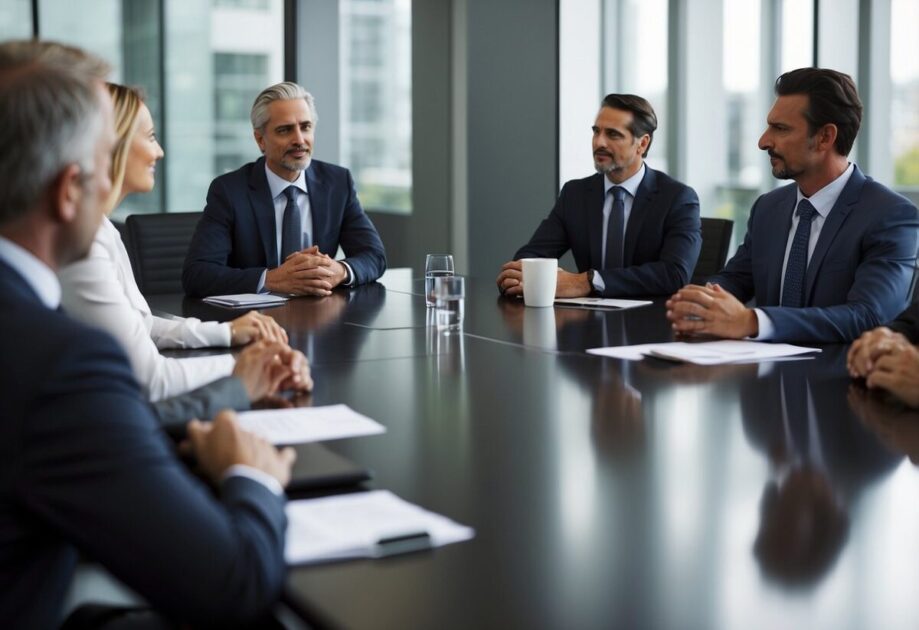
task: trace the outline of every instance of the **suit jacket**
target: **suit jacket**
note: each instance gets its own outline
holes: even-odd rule
[[[9,627],[52,627],[59,624],[62,600],[72,576],[78,551],[97,561],[169,617],[197,624],[232,624],[264,612],[278,598],[285,570],[283,552],[286,523],[282,499],[262,485],[246,477],[231,476],[222,484],[219,502],[178,463],[148,404],[141,397],[125,355],[111,337],[46,308],[18,272],[0,260],[0,400],[4,401],[0,424],[0,619]]]
[[[213,418],[219,411],[226,409],[245,411],[252,407],[244,385],[240,379],[234,376],[223,377],[183,394],[157,401],[152,403],[154,413],[164,430],[172,436],[185,439],[187,422],[194,418],[205,420]]]
[[[264,157],[233,172],[217,177],[210,186],[204,212],[190,244],[183,271],[183,287],[190,297],[256,292],[264,269],[277,267],[278,256],[275,211],[266,175]],[[386,259],[383,244],[373,224],[361,208],[350,172],[344,168],[313,159],[305,173],[313,223],[313,242],[324,253],[334,257],[340,244],[354,273],[354,284],[361,284],[375,280],[385,271]]]
[[[560,257],[570,249],[580,273],[592,269],[602,276],[605,285],[604,296],[614,297],[654,295],[670,295],[688,283],[701,250],[701,224],[698,198],[694,190],[662,173],[646,166],[645,174],[637,190],[625,232],[623,257],[624,267],[615,269],[602,269],[604,184],[602,174],[566,182],[551,213],[539,226],[529,241],[514,256],[514,260],[526,257]]]
[[[908,200],[865,176],[857,166],[824,223],[806,271],[805,284],[805,306],[801,308],[780,308],[782,272],[787,240],[796,203],[796,184],[791,184],[760,196],[752,208],[744,241],[726,267],[709,281],[720,285],[744,303],[753,298],[775,325],[775,340],[820,343],[849,342],[863,332],[889,321],[904,309],[917,251],[919,220],[916,209]]]
[[[899,314],[895,320],[890,325],[891,329],[904,335],[914,344],[919,343],[919,302],[913,302],[906,310]]]

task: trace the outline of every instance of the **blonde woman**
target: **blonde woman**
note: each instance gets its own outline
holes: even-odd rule
[[[108,88],[114,104],[117,139],[111,162],[112,193],[105,206],[105,213],[88,258],[61,270],[62,304],[68,314],[88,324],[104,329],[117,339],[127,353],[138,381],[152,402],[183,393],[233,373],[235,359],[229,354],[181,359],[164,357],[158,350],[167,348],[227,347],[261,340],[287,342],[287,335],[272,318],[253,312],[227,323],[203,322],[194,318],[168,319],[154,316],[136,284],[128,255],[118,231],[108,217],[128,194],[148,192],[154,188],[156,163],[165,155],[156,138],[151,114],[137,89],[109,83]],[[294,382],[294,386],[306,384]]]

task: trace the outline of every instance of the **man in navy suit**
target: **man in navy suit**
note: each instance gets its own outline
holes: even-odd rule
[[[112,105],[102,84],[106,64],[75,49],[32,41],[0,43],[0,213],[0,389],[3,411],[0,417],[0,618],[6,627],[55,627],[60,623],[61,605],[80,553],[101,564],[171,620],[199,625],[233,625],[257,619],[278,599],[285,571],[283,554],[286,523],[282,485],[288,481],[294,452],[281,451],[241,429],[227,411],[207,425],[194,421],[187,426],[191,451],[205,475],[219,486],[219,501],[179,463],[136,383],[126,356],[111,336],[70,319],[59,309],[61,289],[54,271],[87,255],[102,216],[101,208],[110,191],[109,164],[114,141]]]
[[[286,82],[266,88],[255,100],[251,113],[254,136],[263,157],[211,182],[205,209],[190,245],[183,271],[183,286],[190,297],[270,291],[288,294],[326,296],[338,285],[353,286],[374,281],[385,271],[386,261],[382,240],[360,205],[349,170],[311,158],[317,117],[312,96],[298,84]],[[340,245],[347,257],[341,261],[332,259]]]
[[[726,267],[705,286],[687,286],[676,293],[666,305],[673,330],[679,334],[814,343],[848,342],[867,330],[890,320],[905,307],[916,255],[919,220],[916,209],[908,200],[862,174],[847,158],[860,126],[862,107],[854,84],[850,76],[828,69],[804,68],[781,75],[774,84],[777,98],[767,118],[768,125],[758,144],[769,155],[774,176],[796,182],[760,196],[752,208],[744,241]],[[753,297],[756,308],[743,305]]]
[[[504,264],[496,280],[500,292],[510,296],[522,295],[522,272],[520,259],[529,257],[558,258],[571,249],[579,273],[559,270],[556,297],[582,297],[590,295],[617,297],[668,295],[689,281],[702,247],[699,200],[692,189],[643,163],[658,125],[652,106],[643,98],[632,95],[609,94],[604,99],[593,127],[592,147],[597,175],[565,183],[552,212],[539,226],[529,242],[516,252],[514,260]]]

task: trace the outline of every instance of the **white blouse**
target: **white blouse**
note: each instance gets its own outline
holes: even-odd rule
[[[154,316],[136,284],[128,254],[117,229],[108,218],[103,218],[88,257],[60,270],[59,275],[62,287],[62,306],[69,315],[85,323],[102,329],[113,335],[126,352],[139,383],[150,400],[155,401],[185,392],[232,373],[236,361],[231,354],[188,358],[167,358],[160,354],[158,348],[194,348],[212,346],[231,346],[230,323],[204,322],[194,318],[180,318],[170,319]]]

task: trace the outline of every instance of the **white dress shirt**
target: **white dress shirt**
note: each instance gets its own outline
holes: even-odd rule
[[[305,175],[306,170],[300,171],[297,179],[293,181],[286,180],[274,173],[268,166],[266,161],[265,170],[269,188],[272,197],[275,214],[276,241],[278,256],[278,267],[285,262],[280,259],[282,251],[283,218],[287,203],[286,189],[290,186],[294,186],[297,190],[295,201],[300,211],[302,240],[302,248],[308,248],[314,244],[314,236],[311,208]],[[347,268],[348,276],[343,284],[347,286],[353,285],[354,274],[349,264],[344,261],[339,261]],[[262,274],[258,287],[257,292],[266,292],[265,285],[267,269]]]
[[[609,192],[613,187],[618,186],[624,188],[627,193],[624,199],[623,244],[625,243],[625,235],[631,211],[638,188],[645,174],[646,167],[643,162],[640,169],[632,176],[620,184],[614,184],[609,178],[604,175],[604,195],[602,241],[601,242],[604,253],[604,261],[606,257],[606,251],[609,218],[612,210],[613,196]],[[602,292],[605,288],[605,283],[599,273],[595,273],[593,277],[593,285],[595,290]]]
[[[36,293],[44,305],[48,308],[54,310],[59,307],[61,298],[61,289],[59,281],[56,275],[45,263],[17,244],[0,236],[0,258],[18,272]]]
[[[850,163],[848,167],[841,175],[808,198],[817,212],[812,219],[808,245],[807,259],[809,263],[823,226],[828,216],[854,171],[854,164]],[[794,211],[792,215],[792,221],[787,238],[779,295],[781,296],[784,288],[785,273],[789,255],[796,230],[800,220],[797,214],[797,205],[801,200],[806,198],[798,187]],[[758,322],[759,334],[752,339],[767,340],[774,336],[775,330],[771,319],[760,308],[754,309]]]
[[[203,322],[194,318],[168,319],[154,316],[136,284],[128,255],[117,229],[108,218],[104,218],[97,233],[88,257],[64,268],[59,273],[62,291],[62,303],[67,313],[74,318],[111,334],[125,350],[137,379],[147,397],[154,401],[180,394],[231,374],[236,360],[229,354],[189,358],[167,358],[160,354],[158,348],[191,348],[215,346],[228,347],[232,341],[229,323]]]

